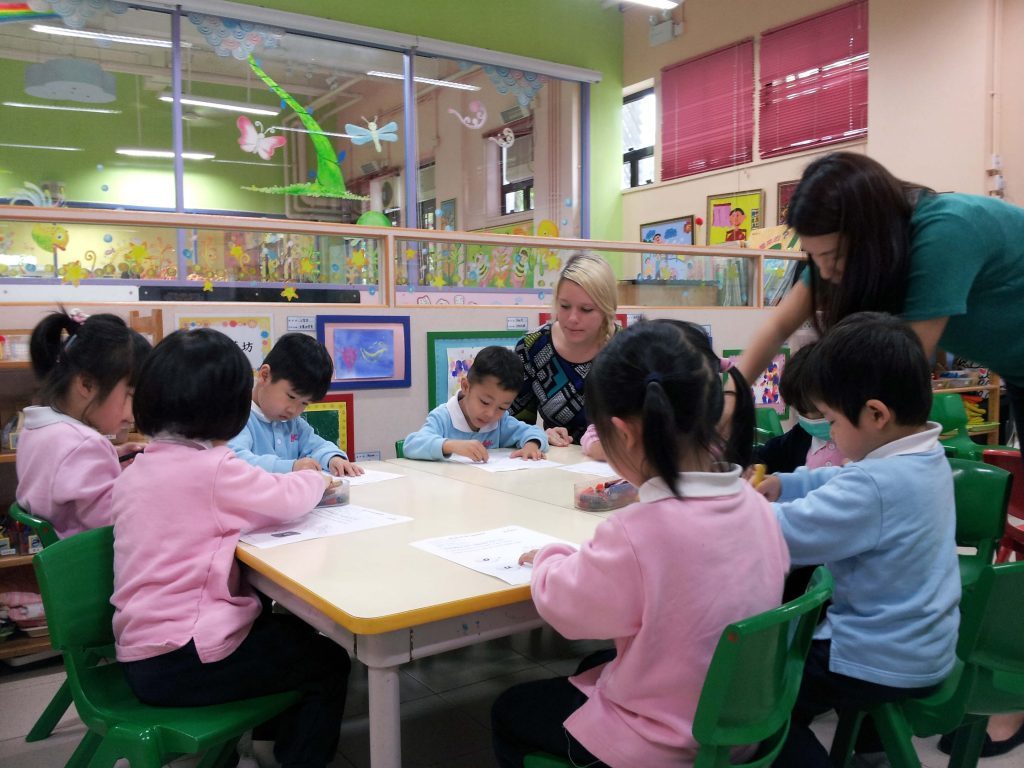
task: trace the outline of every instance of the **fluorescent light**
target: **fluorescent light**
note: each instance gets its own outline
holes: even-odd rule
[[[25,149],[55,150],[58,151],[83,151],[82,148],[74,147],[55,146],[43,145],[17,144],[15,143],[0,143],[0,146],[12,148]]]
[[[131,45],[167,48],[171,48],[173,42],[169,40],[90,31],[36,24],[31,27],[32,31],[59,36],[71,37]],[[190,43],[183,41],[181,47],[191,47]]]
[[[253,161],[225,160],[219,159],[213,159],[212,162],[216,163],[235,164],[250,165],[262,167],[282,167],[282,164],[278,163],[261,162]]]
[[[114,151],[121,155],[136,157],[174,158],[175,154],[171,151],[128,148],[119,148]],[[184,152],[180,155],[183,159],[196,160],[214,159],[215,155],[211,153],[190,152]]]
[[[414,81],[421,83],[462,90],[475,91],[481,90],[478,86],[463,83],[455,81],[443,80],[414,76]],[[397,73],[378,71],[368,71],[366,75],[377,77],[402,80],[404,77],[401,73]]]
[[[121,110],[98,108],[75,107],[43,104],[37,104],[7,101],[2,102],[2,105],[10,107],[25,108],[49,110],[109,114],[121,114]]]
[[[624,2],[662,10],[672,10],[679,6],[680,2],[676,0],[618,0],[618,2]]]
[[[308,131],[310,130],[283,126],[272,126],[272,130],[277,131],[283,131],[304,133],[316,135],[320,135],[344,138],[351,138],[350,134],[321,131]]]
[[[280,109],[267,106],[258,106],[240,102],[235,102],[226,100],[210,99],[188,95],[183,95],[180,100],[182,104],[212,108],[242,113],[273,116],[279,115]],[[159,96],[160,100],[166,102],[174,102],[171,94],[164,93]]]

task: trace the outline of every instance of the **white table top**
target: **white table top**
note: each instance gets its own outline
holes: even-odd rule
[[[236,553],[241,561],[310,604],[353,633],[376,634],[530,599],[528,586],[513,586],[410,546],[410,542],[433,537],[486,530],[513,523],[579,544],[589,540],[601,517],[429,472],[408,470],[403,463],[366,462],[363,467],[404,474],[401,478],[351,488],[351,503],[414,518],[412,522],[263,549],[240,544]],[[565,479],[571,505],[572,474],[550,469]],[[463,469],[490,477],[488,473],[467,466]]]
[[[612,478],[597,475],[569,472],[559,468],[547,468],[494,473],[485,471],[468,464],[451,461],[426,461],[406,459],[393,459],[385,462],[406,471],[412,470],[447,478],[562,507],[566,509],[575,509],[573,501],[573,487],[576,482],[587,480],[595,483],[605,481]],[[569,447],[551,448],[547,453],[547,458],[565,465],[588,461],[577,444]]]

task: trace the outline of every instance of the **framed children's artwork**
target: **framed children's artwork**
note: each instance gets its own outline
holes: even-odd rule
[[[189,330],[197,328],[210,328],[222,332],[234,341],[245,354],[254,371],[260,367],[273,345],[272,320],[271,316],[196,316],[180,315],[176,317],[178,329]]]
[[[694,245],[694,216],[690,215],[678,218],[640,225],[640,242],[661,245]],[[691,266],[690,261],[675,255],[665,254],[643,253],[641,260],[641,269],[640,278],[651,280],[677,280],[690,279]]]
[[[789,347],[781,347],[766,369],[752,383],[755,406],[774,409],[783,420],[789,417],[789,408],[782,398],[779,389],[779,385],[782,374],[790,355]],[[742,354],[743,350],[737,349],[723,350],[722,357],[735,360]]]
[[[359,389],[410,387],[410,375],[409,316],[324,316],[317,316],[317,337],[326,347],[335,365],[329,389],[333,391]]]
[[[309,405],[301,416],[308,422],[318,436],[335,444],[345,451],[350,460],[355,460],[354,432],[353,395],[349,393],[328,393],[323,400]]]
[[[782,225],[787,223],[789,202],[799,183],[799,179],[777,183],[777,224]]]
[[[502,346],[512,349],[523,335],[523,331],[457,331],[453,332],[427,332],[428,373],[428,409],[432,409],[445,402],[458,392],[461,380],[467,373],[479,351],[488,346]]]
[[[442,202],[435,212],[435,226],[437,230],[442,230],[451,231],[457,229],[457,206],[456,199],[450,199]]]
[[[749,191],[707,196],[707,246],[731,243],[737,243],[745,241],[751,228],[759,228],[763,226],[762,218],[764,193],[762,189]]]

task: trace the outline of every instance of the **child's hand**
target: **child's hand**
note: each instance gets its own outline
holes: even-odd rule
[[[307,457],[298,459],[293,464],[292,471],[298,471],[306,469],[310,469],[320,471],[320,466],[318,462],[311,458]]]
[[[591,443],[588,449],[583,450],[583,454],[589,458],[598,461],[607,461],[607,457],[600,441],[596,441]]]
[[[767,475],[756,487],[757,492],[761,494],[769,501],[773,502],[778,500],[781,494],[781,481],[776,475]]]
[[[364,474],[363,468],[339,456],[333,456],[329,463],[329,469],[331,473],[337,476],[356,476]]]
[[[540,460],[545,458],[545,454],[540,448],[538,443],[531,440],[521,448],[510,453],[510,458],[520,457],[527,460]]]
[[[532,566],[536,555],[539,550],[535,549],[527,552],[521,555],[518,560],[518,564],[521,566],[526,565]]]
[[[487,450],[481,442],[474,440],[447,440],[442,447],[443,453],[452,453],[464,456],[476,462],[484,462],[488,461],[489,455]]]
[[[564,447],[572,445],[572,440],[565,426],[546,429],[546,435],[551,446],[556,447]]]
[[[136,442],[128,442],[114,446],[120,461],[120,465],[122,469],[128,466],[134,462],[134,456],[144,450],[147,444]]]

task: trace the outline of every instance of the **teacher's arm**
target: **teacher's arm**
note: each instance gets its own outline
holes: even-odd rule
[[[910,321],[909,324],[919,338],[924,348],[926,356],[930,358],[934,355],[936,348],[949,319],[948,317],[940,317],[924,320]]]
[[[812,314],[812,299],[809,286],[799,279],[776,308],[769,315],[767,321],[763,323],[751,342],[736,362],[737,367],[747,381],[752,382],[761,372],[765,370],[780,347]]]

